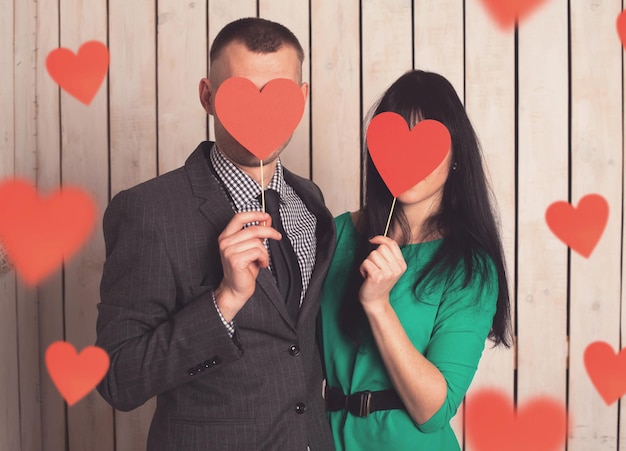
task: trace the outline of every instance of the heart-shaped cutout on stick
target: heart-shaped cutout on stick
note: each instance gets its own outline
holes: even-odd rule
[[[91,232],[95,223],[96,211],[95,204],[91,197],[81,189],[67,186],[60,188],[44,199],[40,198],[34,186],[27,181],[18,179],[9,179],[0,183],[0,238],[13,266],[26,283],[34,285],[47,276],[78,251]]]
[[[565,406],[550,398],[544,397],[538,397],[530,399],[514,410],[513,402],[504,393],[491,389],[483,389],[469,396],[466,403],[465,418],[467,441],[474,449],[482,451],[550,451],[562,448],[567,436],[567,419]]]
[[[86,105],[90,104],[100,87],[106,75],[109,64],[109,53],[107,47],[99,41],[88,41],[81,46],[77,54],[66,48],[59,48],[50,52],[46,59],[46,67],[50,76],[60,87]]]
[[[299,85],[290,79],[275,79],[268,82],[261,91],[248,79],[240,77],[231,77],[223,82],[218,89],[215,98],[215,111],[219,120],[225,129],[244,147],[251,153],[261,160],[265,159],[288,140],[300,122],[304,113],[305,99],[302,91]]]
[[[397,197],[423,180],[436,169],[447,156],[451,148],[451,138],[448,129],[439,121],[428,119],[420,121],[410,131],[404,118],[397,113],[389,112],[383,112],[373,117],[367,129],[366,138],[369,151],[374,164],[393,196]]]
[[[109,355],[101,348],[94,346],[87,346],[78,354],[72,344],[62,341],[53,342],[47,349],[45,355],[46,365],[50,377],[60,393],[70,407],[94,389],[99,382],[103,379],[110,365]]]
[[[570,248],[586,258],[590,256],[601,237],[608,221],[609,211],[609,206],[605,198],[597,194],[590,194],[581,198],[576,208],[564,201],[556,201],[547,208],[545,216],[547,224],[552,232]]]
[[[588,375],[596,389],[602,397],[606,404],[610,405],[626,394],[626,348],[623,348],[620,352],[616,354],[611,346],[605,342],[600,341],[594,342],[587,346],[584,353],[584,362]]]

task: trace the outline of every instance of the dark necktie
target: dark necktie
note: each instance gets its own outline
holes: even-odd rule
[[[270,251],[271,264],[279,290],[286,304],[288,312],[295,324],[299,312],[302,287],[302,279],[297,257],[289,239],[283,227],[279,212],[279,193],[272,189],[265,190],[265,200],[267,213],[272,217],[272,226],[282,235],[282,239],[277,241],[270,239],[268,243]]]

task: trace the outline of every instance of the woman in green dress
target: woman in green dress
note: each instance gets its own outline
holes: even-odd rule
[[[337,238],[336,249],[322,295],[320,330],[326,375],[325,395],[329,420],[337,450],[414,450],[437,451],[460,450],[459,445],[449,424],[464,396],[474,375],[487,337],[497,344],[510,346],[510,307],[502,248],[477,139],[463,106],[450,83],[440,75],[421,71],[411,71],[399,78],[383,95],[373,114],[389,111],[401,114],[411,127],[423,119],[434,119],[444,124],[450,132],[452,144],[449,154],[433,173],[398,197],[387,237],[382,236],[393,197],[365,151],[366,179],[364,207],[354,213],[345,213],[336,218]]]

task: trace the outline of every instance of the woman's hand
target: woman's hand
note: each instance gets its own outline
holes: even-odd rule
[[[393,240],[387,237],[381,236],[376,236],[369,241],[374,244],[379,244],[378,248],[371,252],[361,265],[359,269],[361,274],[365,280],[362,285],[359,292],[359,300],[365,309],[385,305],[389,303],[389,293],[398,280],[406,270],[407,266],[397,243]]]

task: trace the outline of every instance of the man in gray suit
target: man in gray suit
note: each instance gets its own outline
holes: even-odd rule
[[[148,450],[333,450],[321,393],[322,369],[315,338],[315,324],[320,292],[334,246],[334,224],[317,185],[284,169],[278,157],[287,142],[264,161],[264,179],[277,194],[285,237],[274,228],[269,215],[260,211],[261,175],[258,159],[237,143],[215,116],[215,143],[202,142],[182,167],[118,194],[109,204],[103,221],[107,256],[102,276],[96,344],[109,352],[112,366],[97,390],[113,407],[127,412],[157,395],[157,404],[148,439]],[[288,78],[300,84],[303,96],[308,96],[308,85],[301,82],[302,49],[296,37],[282,25],[255,18],[235,21],[220,31],[211,48],[209,78],[200,81],[200,100],[207,113],[214,115],[215,92],[224,80],[233,76],[249,78],[260,89],[271,79]],[[289,239],[297,260],[299,307],[290,313],[273,274],[273,252],[268,252],[268,241]]]

